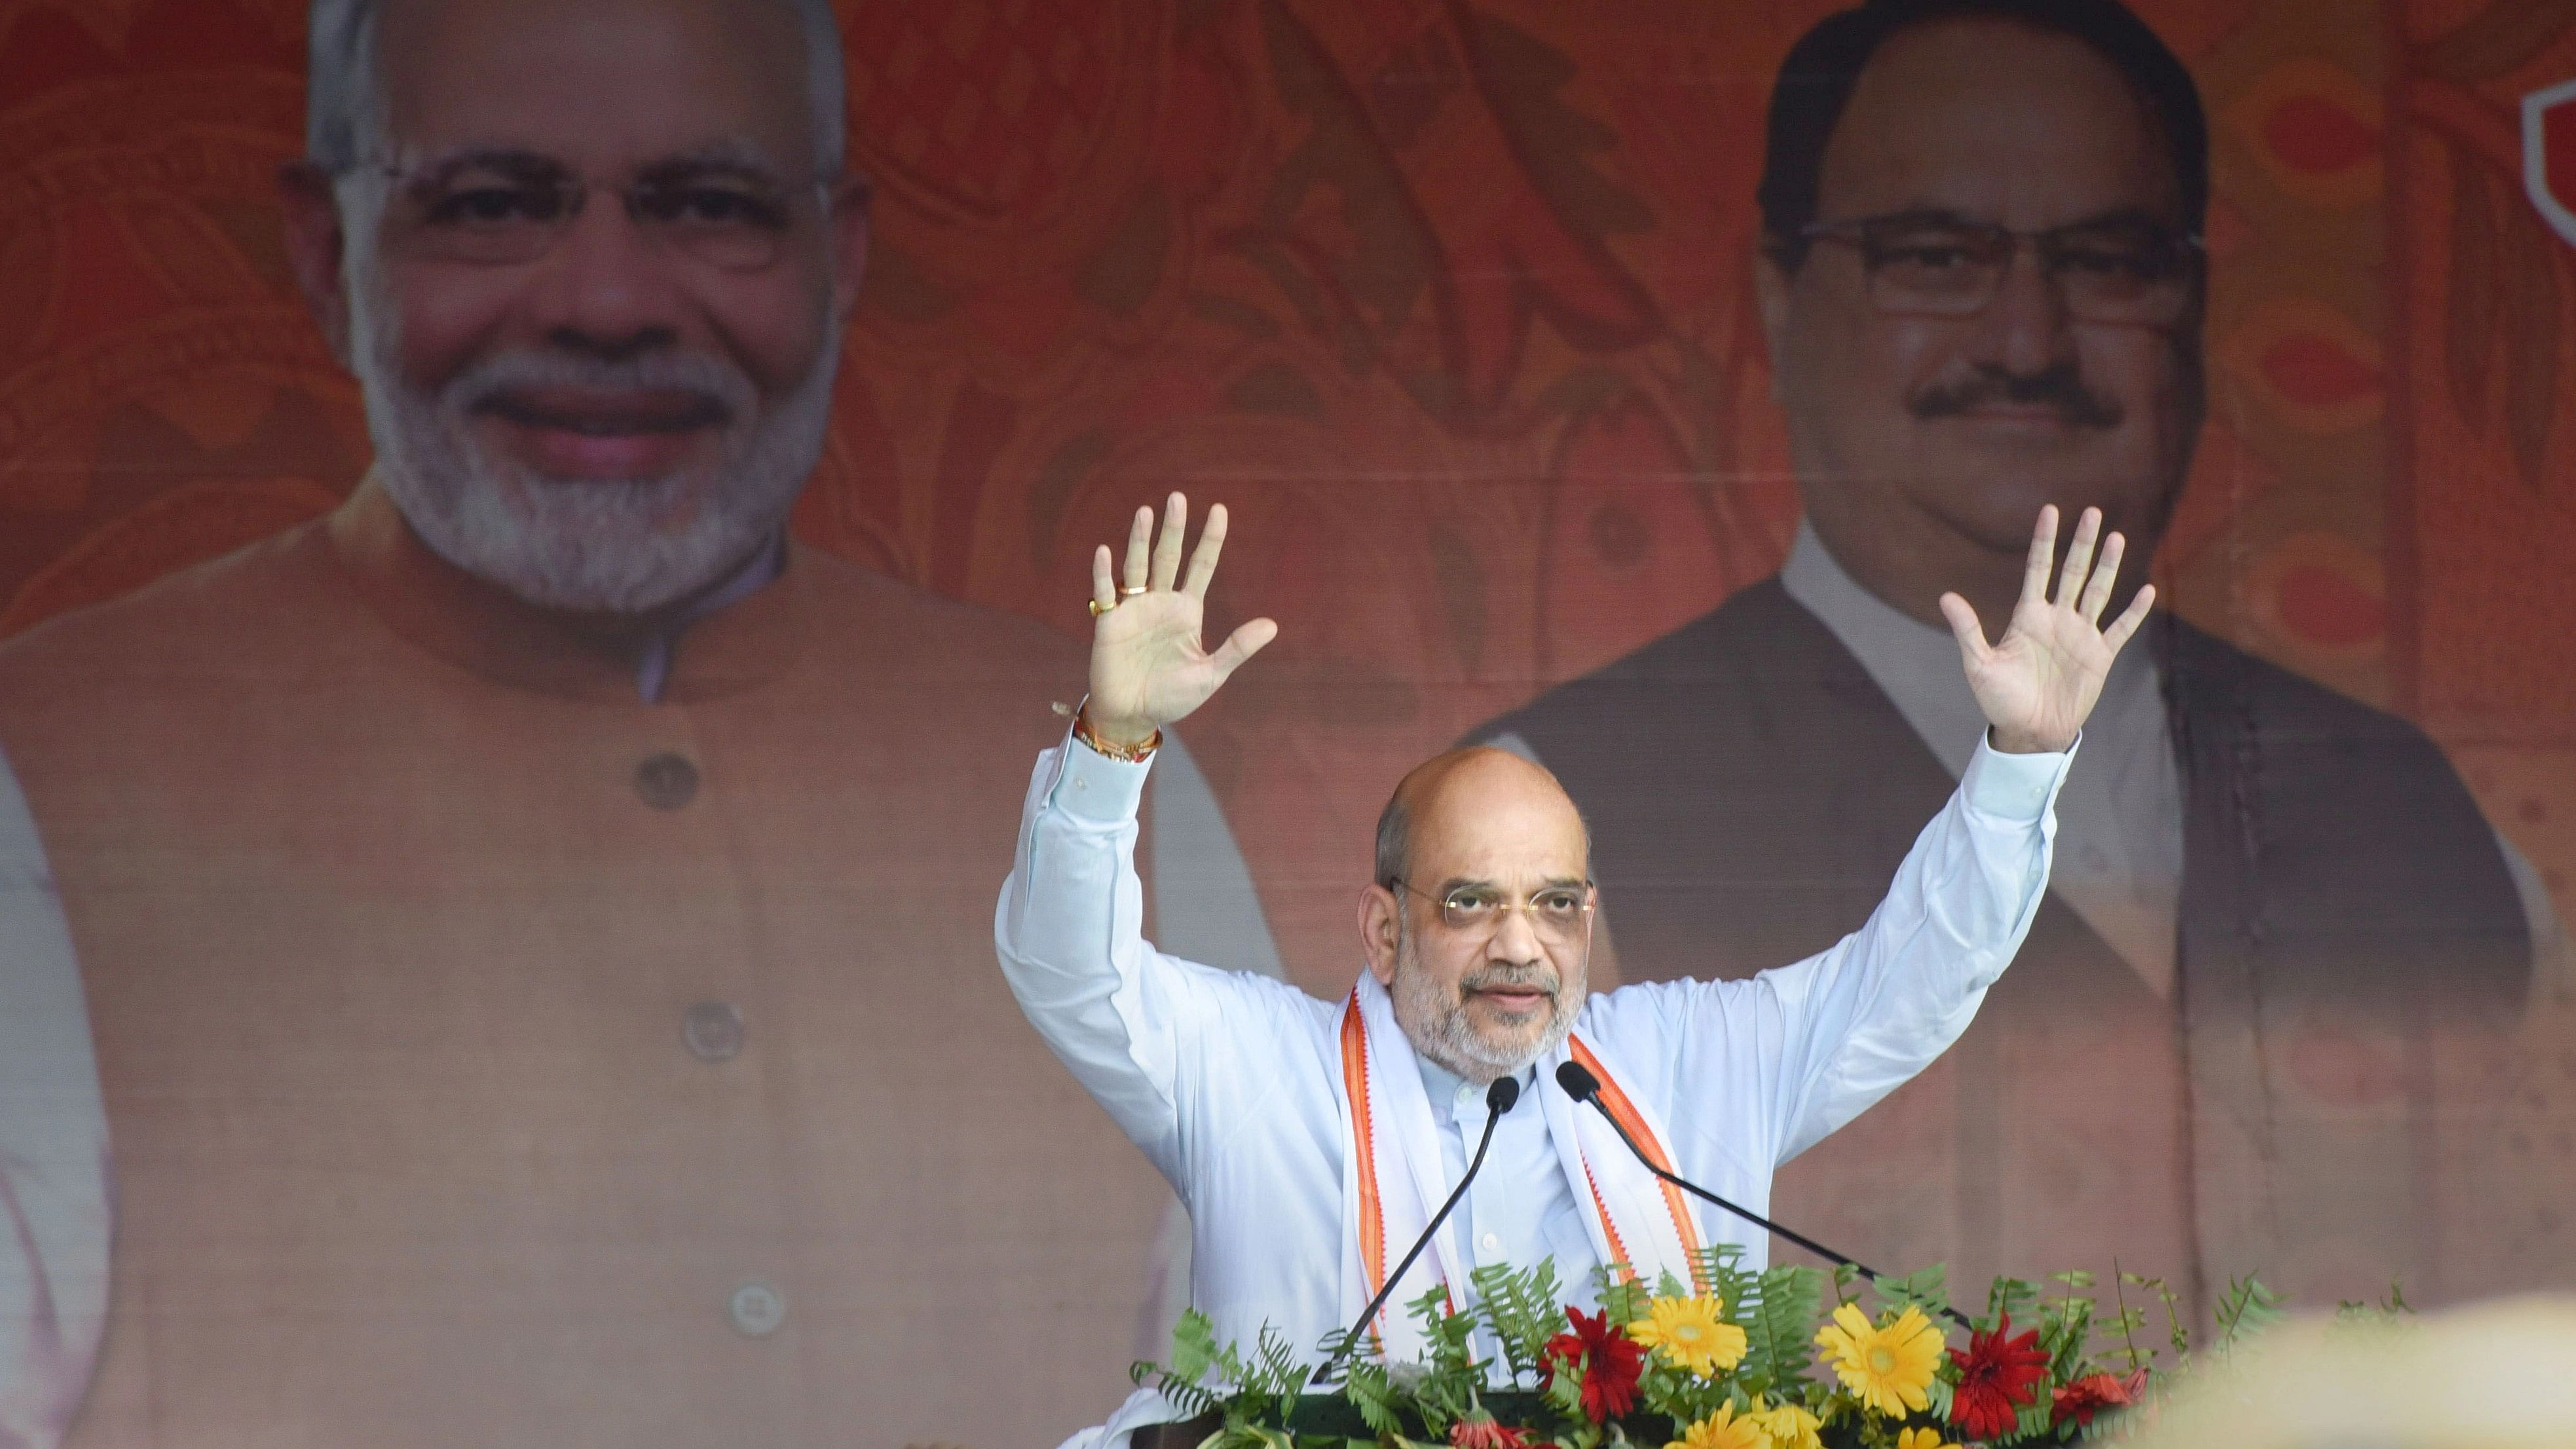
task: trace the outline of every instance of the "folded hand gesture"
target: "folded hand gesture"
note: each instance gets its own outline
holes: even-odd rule
[[[2088,507],[2081,517],[2051,602],[2047,589],[2054,559],[2058,513],[2053,505],[2040,510],[2022,592],[2001,640],[1989,646],[1974,610],[1958,593],[1943,594],[1938,604],[1959,642],[1969,683],[1991,726],[1996,749],[2018,753],[2055,752],[2070,748],[2094,706],[2115,656],[2146,619],[2156,590],[2142,586],[2130,606],[2105,629],[2098,622],[2110,599],[2125,543],[2116,531],[2103,543],[2098,567],[2093,558],[2102,514]]]
[[[1202,647],[1205,595],[1216,569],[1226,532],[1227,516],[1223,505],[1212,506],[1184,580],[1180,568],[1187,518],[1187,500],[1177,492],[1170,495],[1158,541],[1151,508],[1140,508],[1133,521],[1124,559],[1124,588],[1113,583],[1111,548],[1103,544],[1094,555],[1092,605],[1096,618],[1087,719],[1094,734],[1114,745],[1136,746],[1205,703],[1235,669],[1277,636],[1277,624],[1264,617],[1243,624],[1212,653]]]

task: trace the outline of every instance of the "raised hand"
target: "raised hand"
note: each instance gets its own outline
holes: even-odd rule
[[[1159,538],[1155,539],[1153,509],[1140,507],[1132,524],[1124,561],[1124,589],[1113,582],[1111,548],[1101,545],[1093,560],[1095,631],[1086,714],[1091,730],[1109,744],[1140,746],[1160,728],[1184,718],[1211,697],[1233,671],[1277,636],[1277,624],[1264,617],[1243,624],[1212,653],[1202,647],[1205,593],[1215,572],[1226,533],[1227,515],[1223,505],[1212,506],[1184,579],[1180,570],[1187,520],[1187,500],[1176,491],[1168,499]]]
[[[2047,593],[2056,548],[2057,509],[2043,507],[2034,532],[2023,589],[2001,640],[1989,646],[1974,610],[1958,593],[1944,593],[1938,604],[1957,637],[1970,686],[1992,727],[1995,748],[2016,753],[2055,752],[2070,748],[2095,704],[2116,654],[2146,619],[2156,593],[2152,585],[2142,587],[2128,608],[2106,628],[2098,623],[2111,597],[2126,541],[2115,531],[2103,542],[2098,567],[2093,554],[2102,516],[2098,509],[2086,508],[2068,550],[2053,603]]]

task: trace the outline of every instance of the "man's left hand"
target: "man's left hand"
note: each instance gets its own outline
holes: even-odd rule
[[[1958,639],[1969,684],[1992,727],[1994,748],[2009,753],[2061,752],[2071,748],[2099,696],[2114,658],[2147,617],[2156,592],[2152,585],[2141,588],[2130,606],[2106,628],[2098,623],[2112,593],[2126,541],[2115,531],[2102,543],[2098,565],[2093,556],[2103,514],[2097,509],[2085,509],[2070,545],[2052,603],[2048,586],[2054,564],[2058,510],[2048,505],[2038,517],[2021,595],[2000,641],[1990,645],[1972,607],[1958,593],[1944,593],[1938,604]]]

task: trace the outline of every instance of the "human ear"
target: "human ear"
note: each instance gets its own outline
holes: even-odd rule
[[[313,162],[298,159],[279,168],[278,183],[287,256],[299,288],[333,355],[345,366],[354,366],[350,351],[350,307],[346,284],[347,239],[332,178]]]
[[[829,217],[836,270],[833,301],[835,321],[845,326],[853,312],[870,253],[870,187],[865,180],[853,178],[840,184],[833,198]]]
[[[1781,400],[1782,380],[1785,374],[1784,359],[1794,277],[1768,249],[1758,249],[1753,264],[1757,309],[1764,332],[1771,379],[1771,396],[1775,403]]]
[[[1399,953],[1401,930],[1401,899],[1384,885],[1372,884],[1364,889],[1359,898],[1357,922],[1369,971],[1383,985],[1391,986]]]

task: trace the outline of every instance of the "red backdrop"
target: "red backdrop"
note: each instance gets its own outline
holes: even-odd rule
[[[1747,277],[1762,108],[1782,50],[1828,4],[1729,5],[1697,0],[869,0],[846,7],[856,162],[877,181],[877,242],[824,469],[796,515],[805,540],[898,577],[1080,632],[1087,554],[1139,502],[1176,486],[1238,509],[1220,614],[1272,613],[1285,634],[1193,736],[1237,825],[1293,975],[1322,991],[1349,981],[1348,909],[1379,803],[1398,769],[1485,718],[1669,630],[1778,566],[1797,518]],[[2576,74],[2576,2],[2556,0],[2140,0],[2202,82],[2213,125],[2211,424],[2158,572],[2182,615],[2260,655],[2422,724],[2451,752],[2494,823],[2543,871],[2563,917],[2576,898],[2576,367],[2569,358],[2576,256],[2525,197],[2520,98]],[[0,0],[0,636],[237,547],[333,507],[369,457],[354,386],[326,356],[287,275],[270,178],[302,144],[300,0]]]

